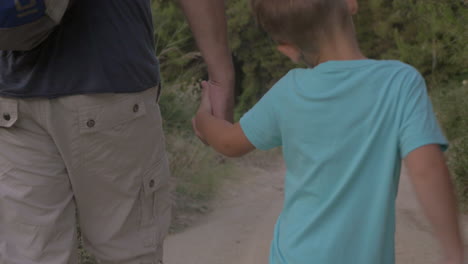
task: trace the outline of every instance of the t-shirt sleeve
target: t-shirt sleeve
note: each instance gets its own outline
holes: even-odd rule
[[[257,149],[264,150],[268,150],[282,145],[281,136],[278,120],[278,116],[275,110],[276,102],[275,104],[276,99],[272,88],[255,106],[242,117],[240,121],[241,128],[248,139]]]
[[[402,118],[399,133],[399,141],[401,158],[405,158],[412,151],[420,147],[431,144],[439,144],[444,152],[448,147],[448,142],[442,132],[435,115],[432,104],[428,95],[425,82],[422,76],[418,73],[416,73],[403,100],[403,105]]]

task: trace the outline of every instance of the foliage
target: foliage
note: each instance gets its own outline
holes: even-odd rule
[[[194,83],[203,76],[204,68],[200,52],[197,51],[196,45],[189,28],[185,21],[181,11],[174,1],[170,0],[152,0],[153,18],[155,26],[154,36],[155,40],[155,48],[159,59],[162,72],[162,76],[165,82],[172,84],[177,83],[182,90],[186,86]]]
[[[229,0],[227,10],[230,41],[237,73],[237,90],[239,95],[236,116],[237,119],[253,105],[272,85],[276,81],[284,75],[290,69],[294,67],[291,62],[276,51],[274,43],[268,38],[267,34],[260,30],[257,26],[249,10],[248,4],[248,0]]]
[[[468,24],[468,15],[466,6],[463,1],[457,0],[373,0],[361,1],[361,11],[356,17],[357,29],[361,45],[368,56],[379,59],[398,59],[406,62],[416,67],[427,77],[432,81],[446,81],[456,78],[460,80],[468,75],[468,53],[466,24]]]

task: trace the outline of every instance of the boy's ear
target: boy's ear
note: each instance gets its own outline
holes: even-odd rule
[[[351,15],[353,15],[357,14],[359,7],[357,0],[346,0],[348,7],[349,10]]]
[[[277,50],[286,56],[290,58],[293,62],[298,63],[300,62],[300,58],[301,54],[300,50],[294,46],[289,44],[281,44],[277,46]]]

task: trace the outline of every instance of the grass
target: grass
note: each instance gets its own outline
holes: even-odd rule
[[[175,200],[174,209],[174,216],[171,231],[178,232],[189,226],[198,216],[207,212],[210,210],[210,202],[216,193],[222,180],[230,175],[233,169],[230,162],[218,155],[198,141],[199,140],[192,136],[187,137],[174,135],[170,135],[168,139],[169,156],[171,163],[171,169],[175,186],[174,193]]]
[[[168,87],[163,92],[160,105],[162,114],[165,121],[164,125],[166,137],[168,154],[174,183],[174,195],[175,199],[173,224],[171,230],[173,233],[179,231],[190,225],[199,215],[209,211],[209,202],[216,193],[223,178],[231,174],[232,168],[231,163],[200,142],[193,133],[191,125],[191,120],[198,106],[200,94],[200,88],[197,81],[195,85],[175,85]]]

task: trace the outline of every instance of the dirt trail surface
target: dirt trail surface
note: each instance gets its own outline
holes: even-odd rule
[[[247,172],[236,180],[227,180],[213,206],[213,212],[203,217],[192,227],[181,233],[170,236],[166,241],[165,250],[165,264],[267,264],[270,243],[275,222],[282,208],[284,167],[280,161],[275,164],[264,169],[242,169]],[[430,227],[422,214],[407,178],[403,172],[397,204],[397,231],[396,246],[397,264],[439,264],[437,261],[439,256],[437,244],[430,232]],[[462,223],[464,231],[468,236],[468,217],[464,217]],[[468,252],[468,244],[466,246]]]

